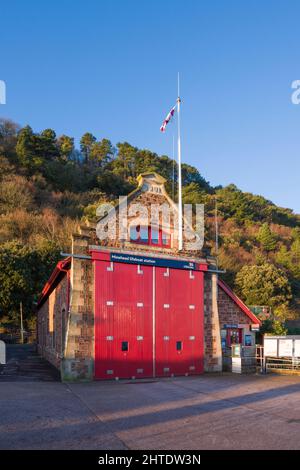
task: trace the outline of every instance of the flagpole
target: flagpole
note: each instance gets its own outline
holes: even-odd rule
[[[178,92],[177,105],[178,117],[177,121],[178,125],[178,220],[178,249],[181,251],[183,248],[183,243],[182,222],[183,222],[182,217],[182,184],[181,161],[181,147],[180,124],[180,107],[181,101],[180,96],[180,92],[179,71],[178,74]]]

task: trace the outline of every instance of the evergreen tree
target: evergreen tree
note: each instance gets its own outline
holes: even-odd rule
[[[66,135],[61,135],[57,140],[57,144],[59,149],[60,159],[63,161],[68,161],[70,158],[74,150],[74,138],[70,137]]]
[[[263,250],[266,252],[270,252],[275,250],[277,244],[277,240],[276,237],[271,230],[268,224],[269,223],[264,223],[260,228],[258,233],[257,238],[261,245]]]
[[[90,152],[89,158],[91,162],[95,165],[104,166],[112,159],[114,153],[112,144],[111,143],[108,139],[103,139],[99,142],[94,142],[91,147]]]
[[[95,138],[91,133],[86,132],[82,137],[80,141],[80,147],[82,154],[84,158],[84,162],[87,164],[89,160],[89,158],[91,151],[93,145],[96,140],[96,136]]]
[[[59,157],[59,151],[56,139],[56,134],[54,130],[50,129],[45,129],[45,130],[41,132],[40,136],[37,136],[36,140],[38,143],[38,147],[37,151],[43,158],[46,162],[55,160],[55,159]]]
[[[272,264],[266,263],[259,266],[255,265],[248,266],[248,265],[243,266],[236,276],[236,286],[243,300],[249,305],[267,305],[274,308],[281,307],[285,305],[288,305],[291,299],[291,288],[287,277],[283,271]]]
[[[33,132],[31,126],[24,126],[19,133],[17,142],[16,147],[16,151],[20,164],[26,168],[31,173],[41,168],[43,161],[42,155],[39,152],[39,147],[36,135]]]

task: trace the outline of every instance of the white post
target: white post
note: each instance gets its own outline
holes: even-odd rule
[[[219,236],[218,217],[218,213],[217,196],[215,199],[215,243],[216,261],[216,268],[218,271],[218,261],[219,243]]]
[[[182,224],[183,220],[182,213],[182,184],[181,161],[181,149],[180,126],[180,107],[181,99],[180,101],[179,78],[179,72],[178,74],[178,97],[177,101],[178,121],[178,249],[181,250],[183,249],[183,241]]]

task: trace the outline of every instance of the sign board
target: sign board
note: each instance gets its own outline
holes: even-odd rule
[[[294,357],[300,357],[300,339],[295,339],[294,342]]]
[[[0,340],[0,364],[6,364],[6,346],[4,342]]]
[[[235,373],[242,373],[242,362],[241,357],[232,357],[232,372]]]
[[[293,355],[293,339],[279,339],[279,351],[278,355],[282,357],[292,357]]]
[[[278,353],[278,349],[277,345],[278,341],[277,338],[267,337],[265,337],[264,340],[264,356],[273,357],[277,357]]]
[[[159,267],[168,267],[178,269],[196,270],[196,262],[159,258],[149,257],[145,256],[124,254],[118,253],[110,253],[110,262],[116,262],[134,264],[145,265]]]
[[[258,324],[252,324],[251,326],[251,330],[254,331],[259,331],[260,329],[260,325]]]

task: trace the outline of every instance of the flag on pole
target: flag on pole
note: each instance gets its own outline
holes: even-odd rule
[[[167,125],[172,118],[175,112],[176,106],[178,105],[175,105],[170,111],[167,115],[164,121],[163,122],[162,126],[160,127],[160,131],[163,132],[165,132],[166,128]]]

